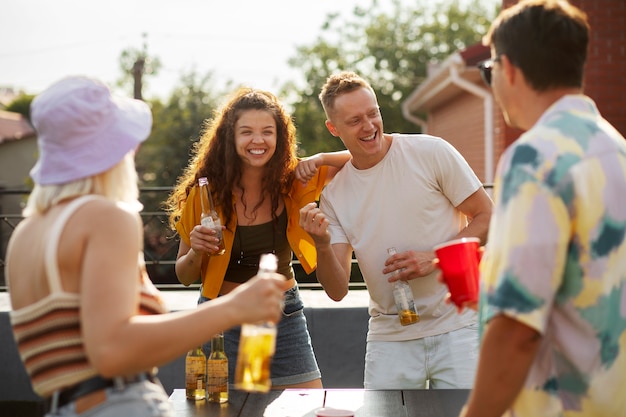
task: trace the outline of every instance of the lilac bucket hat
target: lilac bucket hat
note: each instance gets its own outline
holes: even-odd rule
[[[113,167],[130,151],[134,149],[147,138],[151,131],[152,119],[150,108],[142,101],[113,95],[105,84],[95,79],[81,76],[72,76],[60,80],[39,94],[31,103],[31,120],[38,134],[39,158],[30,173],[33,180],[41,185],[64,184],[101,173]]]

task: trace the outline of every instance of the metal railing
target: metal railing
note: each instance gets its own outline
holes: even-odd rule
[[[179,238],[168,226],[168,214],[159,208],[171,190],[171,187],[141,187],[140,192],[140,200],[144,205],[144,211],[140,212],[144,225],[144,255],[148,272],[151,279],[160,290],[195,290],[199,287],[195,283],[187,287],[179,283],[176,277],[174,268],[178,250]],[[25,202],[31,190],[25,189],[16,189],[10,190],[0,189],[0,291],[7,291],[4,268],[7,244],[14,229],[23,218],[19,209],[12,212],[4,211],[7,205],[17,206],[16,201]],[[308,289],[322,289],[314,273],[307,275],[295,256],[293,262],[296,278],[300,287]],[[356,260],[353,255],[351,276],[349,285],[350,289],[366,289],[365,284]],[[492,188],[492,183],[483,185],[488,190]]]
[[[140,191],[140,200],[144,205],[144,211],[140,212],[144,225],[144,255],[148,272],[151,279],[160,290],[197,290],[198,284],[193,284],[187,287],[179,283],[176,277],[174,267],[178,250],[179,238],[169,227],[167,213],[158,209],[161,202],[165,200],[171,189],[170,187],[142,187]],[[14,229],[23,218],[19,209],[9,210],[5,208],[8,197],[13,201],[8,204],[17,207],[16,201],[25,202],[30,190],[26,189],[12,190],[0,190],[0,291],[6,291],[7,289],[4,270],[7,244]],[[322,289],[316,278],[314,273],[307,275],[296,258],[293,259],[294,269],[300,288],[313,289]],[[350,289],[364,289],[365,285],[355,259],[353,259],[352,271]]]

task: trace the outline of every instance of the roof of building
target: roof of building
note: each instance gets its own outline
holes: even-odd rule
[[[462,80],[481,85],[480,80],[480,73],[475,64],[490,57],[490,48],[479,43],[470,46],[463,50],[455,52],[438,65],[434,66],[426,78],[408,97],[402,104],[405,114],[416,114],[427,111],[442,104],[460,94],[464,89],[455,81]]]
[[[0,110],[0,144],[8,141],[19,140],[21,139],[35,136],[36,132],[28,120],[22,115],[18,113]]]

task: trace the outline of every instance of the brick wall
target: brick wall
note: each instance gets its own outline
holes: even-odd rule
[[[571,0],[569,2],[587,13],[589,23],[591,27],[591,36],[584,85],[585,93],[595,101],[601,113],[621,134],[626,136],[626,0]],[[507,128],[506,139],[507,143],[519,136],[519,132]],[[502,4],[506,7],[518,3],[515,0],[504,0]]]
[[[570,0],[573,4],[586,12],[591,26],[591,36],[585,80],[585,93],[592,98],[605,118],[626,136],[626,0]],[[463,155],[481,180],[485,181],[484,132],[483,104],[481,99],[463,91],[460,95],[438,107],[429,109],[427,121],[428,125],[428,133],[442,137],[452,143]],[[496,102],[494,100],[494,169],[504,149],[519,137],[522,131],[508,127]],[[503,0],[504,7],[517,3],[517,0]],[[484,88],[482,81],[477,81],[478,85]]]
[[[463,94],[438,109],[431,109],[428,120],[428,131],[435,135],[443,138],[452,144],[465,158],[481,181],[485,181],[484,134],[484,106],[482,98],[469,94]]]

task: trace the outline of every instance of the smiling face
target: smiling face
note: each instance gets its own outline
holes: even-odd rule
[[[269,111],[251,109],[243,111],[235,124],[235,148],[242,161],[244,167],[264,167],[275,153],[277,140],[277,131],[275,119]]]
[[[339,137],[352,155],[354,166],[360,169],[368,168],[379,162],[384,156],[387,150],[383,135],[383,123],[376,98],[373,92],[367,88],[360,88],[340,95],[335,99],[333,107],[329,114],[329,120],[325,123],[331,134]]]

